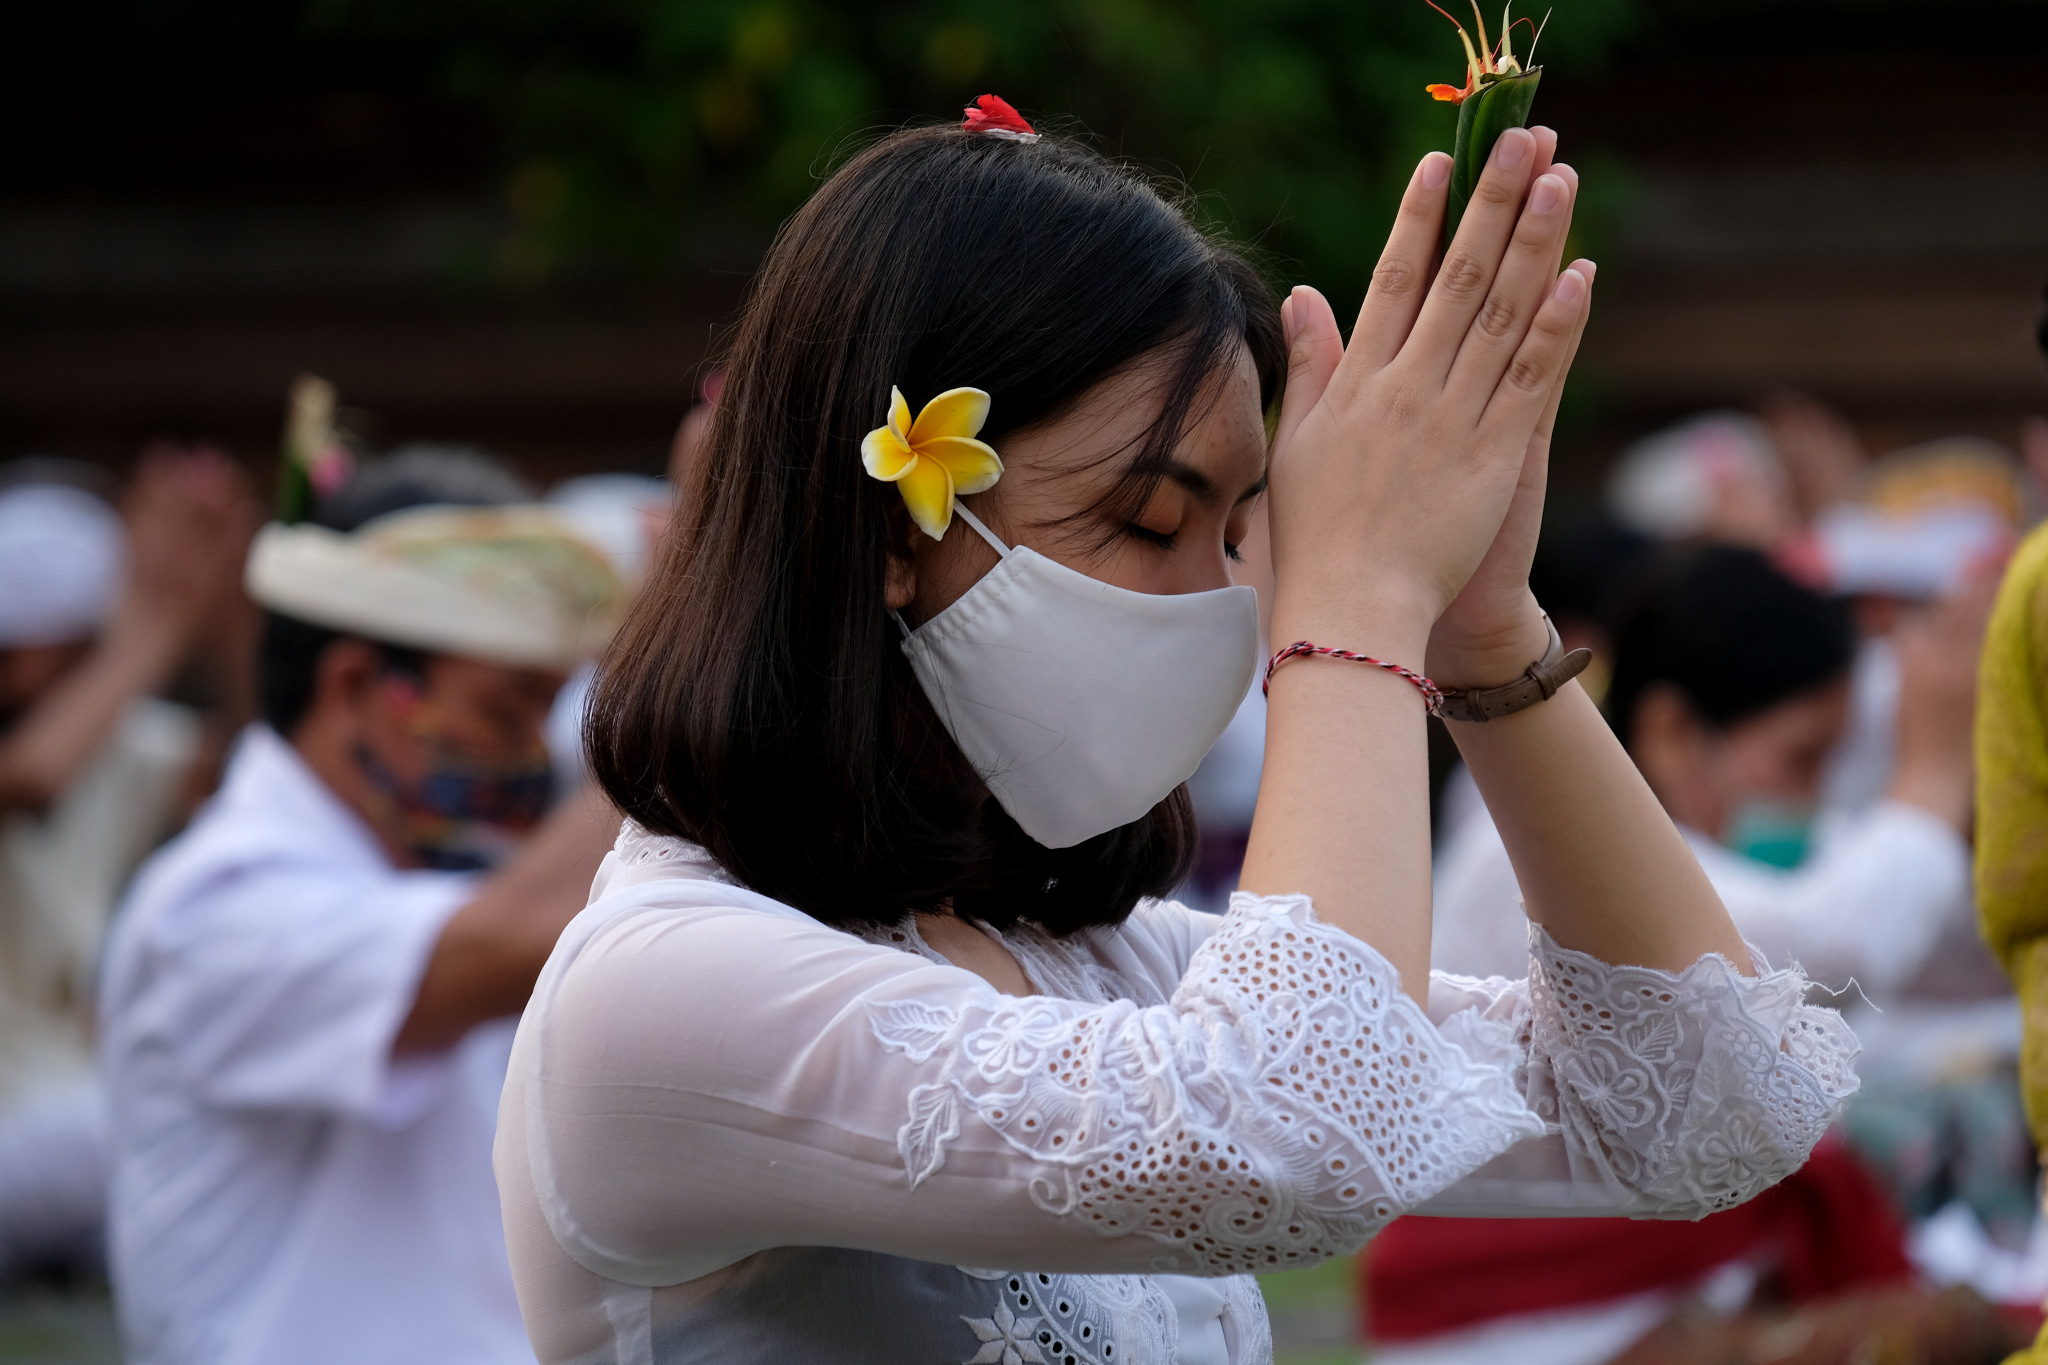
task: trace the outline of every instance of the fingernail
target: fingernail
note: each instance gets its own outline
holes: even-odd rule
[[[1538,179],[1530,195],[1529,209],[1532,214],[1541,215],[1550,213],[1557,208],[1563,198],[1564,184],[1558,177],[1547,174]]]
[[[1282,303],[1280,313],[1283,330],[1283,340],[1290,349],[1298,331],[1295,319],[1295,299],[1299,285],[1290,290],[1288,297]]]
[[[1452,167],[1452,158],[1440,153],[1432,153],[1423,160],[1421,172],[1421,184],[1423,188],[1431,190],[1440,188],[1448,181]]]
[[[1575,303],[1585,291],[1585,280],[1576,270],[1565,270],[1556,284],[1555,295],[1559,302],[1567,304]]]
[[[1525,133],[1518,137],[1513,134],[1524,130],[1511,130],[1499,137],[1492,155],[1491,161],[1497,168],[1508,169],[1518,166],[1526,160],[1533,145],[1533,138]]]

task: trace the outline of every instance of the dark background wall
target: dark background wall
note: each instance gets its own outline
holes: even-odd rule
[[[1565,132],[1612,154],[1626,186],[1603,260],[1613,266],[1589,333],[1585,375],[1605,401],[1593,449],[1688,407],[1749,401],[1775,388],[1804,388],[1846,408],[1876,450],[1946,433],[1969,432],[2013,443],[2023,414],[2048,412],[2048,366],[2035,340],[2048,278],[2048,101],[2007,76],[2005,37],[2038,42],[2039,20],[2018,32],[1958,23],[1954,5],[1878,11],[1871,23],[1805,34],[1783,51],[1770,5],[1711,24],[1670,24],[1671,41],[1631,55],[1631,70],[1602,83],[1559,87],[1544,112]]]
[[[718,327],[732,315],[763,237],[757,223],[696,236],[681,269],[561,278],[523,267],[519,224],[550,187],[507,173],[501,128],[476,105],[451,96],[433,44],[312,32],[295,6],[228,0],[202,7],[87,0],[15,17],[0,69],[0,459],[43,450],[120,464],[155,434],[214,437],[259,464],[271,458],[288,379],[306,369],[334,379],[369,439],[462,438],[499,449],[546,477],[585,468],[655,469]],[[2048,5],[2008,5],[1986,22],[1961,22],[1953,5],[1654,4],[1602,64],[1548,79],[1537,109],[1601,192],[1585,245],[1602,261],[1601,292],[1562,453],[1564,480],[1584,486],[1620,442],[1681,412],[1798,387],[1842,405],[1877,448],[1958,430],[2011,442],[2024,415],[2048,412],[2048,368],[2031,338],[2048,278],[2048,105],[2024,66],[2048,45]]]

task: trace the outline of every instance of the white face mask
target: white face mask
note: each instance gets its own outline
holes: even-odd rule
[[[1257,664],[1257,607],[1255,590],[1242,586],[1178,595],[1147,594],[1109,585],[1021,547],[1009,549],[964,507],[955,509],[1003,558],[959,599],[902,641],[902,647],[941,721],[1006,811],[1032,839],[1050,848],[1066,848],[1142,817],[1190,776],[1227,726],[1250,686]]]

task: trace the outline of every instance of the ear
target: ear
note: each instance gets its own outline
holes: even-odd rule
[[[365,706],[375,698],[380,661],[376,650],[365,641],[345,637],[330,644],[321,654],[316,664],[314,693],[307,717],[348,715],[360,726]]]
[[[1631,721],[1629,750],[1648,783],[1675,816],[1684,817],[1674,806],[1685,806],[1702,775],[1707,729],[1681,691],[1667,682],[1648,686],[1637,700]]]
[[[911,538],[915,528],[909,517],[908,509],[898,500],[892,500],[888,515],[890,535],[889,554],[884,586],[885,604],[890,611],[901,612],[915,600],[918,580],[916,556]]]

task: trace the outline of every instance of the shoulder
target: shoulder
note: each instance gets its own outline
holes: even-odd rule
[[[364,949],[367,940],[395,934],[409,941],[429,932],[472,893],[476,881],[469,875],[397,869],[375,859],[339,854],[330,842],[306,833],[296,838],[268,823],[248,822],[234,806],[214,805],[142,865],[109,929],[106,993],[110,1000],[133,990],[144,977],[144,963],[174,967],[178,975],[240,973]]]
[[[679,1094],[759,1095],[772,1078],[817,1057],[817,1050],[839,1051],[873,1039],[876,1018],[909,1001],[925,1009],[956,1009],[976,1001],[993,1007],[1005,998],[972,972],[859,938],[730,883],[673,880],[638,885],[598,898],[564,931],[521,1020],[521,1050],[537,1079],[576,1076],[578,1086],[654,1084]]]
[[[727,983],[757,986],[770,979],[809,983],[856,964],[926,966],[924,960],[823,924],[798,910],[728,882],[671,878],[636,882],[601,893],[564,929],[543,978],[558,988],[557,1009],[577,995],[635,994],[643,987],[669,991],[687,982],[727,994]]]

